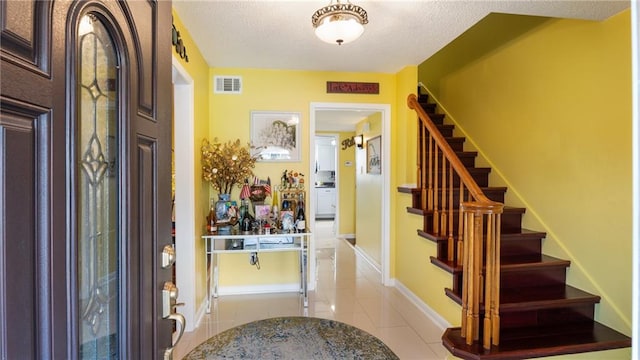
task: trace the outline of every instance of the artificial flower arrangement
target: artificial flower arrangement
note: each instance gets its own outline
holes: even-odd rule
[[[256,158],[251,155],[249,145],[245,146],[241,144],[240,140],[230,141],[223,143],[219,142],[217,138],[214,138],[213,143],[204,138],[201,148],[203,176],[204,180],[208,181],[219,194],[230,194],[234,186],[241,186],[245,180],[253,176],[253,169],[255,166]]]

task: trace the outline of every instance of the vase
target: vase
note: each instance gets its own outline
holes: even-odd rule
[[[230,204],[230,194],[218,194],[218,200],[215,205],[216,211],[216,217],[218,222],[225,222],[229,221],[229,216],[228,212]]]

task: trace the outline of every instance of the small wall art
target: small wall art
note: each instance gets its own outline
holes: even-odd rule
[[[381,146],[381,136],[377,136],[368,140],[366,149],[367,153],[367,173],[372,174],[381,174],[381,163],[382,159]]]
[[[252,155],[256,156],[259,161],[285,162],[288,161],[300,161],[300,150],[301,146],[300,131],[300,113],[291,112],[251,111],[251,135]]]

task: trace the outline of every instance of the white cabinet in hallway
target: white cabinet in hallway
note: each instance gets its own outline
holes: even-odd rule
[[[318,187],[316,190],[316,218],[332,218],[335,216],[336,208],[336,193],[335,188],[322,188]]]
[[[335,171],[336,167],[336,159],[335,161],[336,153],[335,141],[332,137],[322,136],[316,136],[315,140],[316,148],[316,171]]]

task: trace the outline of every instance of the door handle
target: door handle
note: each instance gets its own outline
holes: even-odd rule
[[[173,308],[175,307],[178,294],[178,288],[172,282],[168,281],[164,283],[162,294],[162,314],[163,318],[169,317],[173,312]]]
[[[185,304],[181,303],[177,303],[178,289],[172,282],[168,281],[164,283],[162,291],[162,314],[164,319],[174,320],[179,327],[179,331],[178,336],[169,348],[165,349],[164,354],[164,360],[172,360],[173,352],[176,345],[179,342],[183,335],[185,327],[185,319],[182,314],[174,312],[175,307]]]
[[[185,319],[183,315],[178,313],[173,313],[166,317],[167,319],[176,321],[176,324],[179,325],[179,331],[178,336],[175,340],[175,342],[172,342],[172,346],[164,350],[164,360],[173,360],[173,352],[176,346],[181,339],[183,335],[185,326]]]

